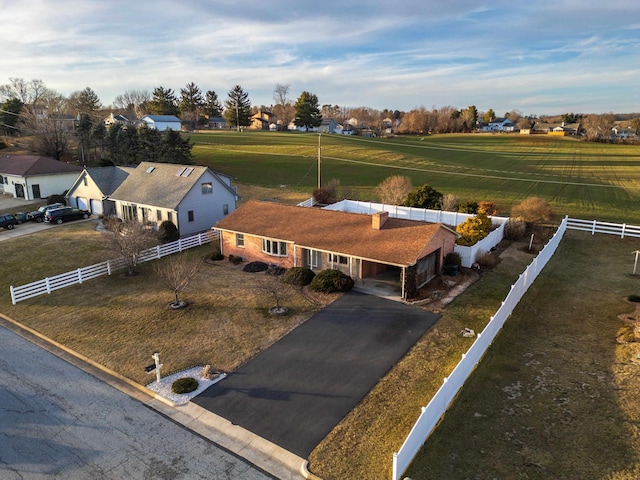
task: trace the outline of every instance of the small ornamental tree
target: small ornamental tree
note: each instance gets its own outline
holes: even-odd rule
[[[456,227],[456,232],[462,236],[457,239],[456,243],[465,246],[470,246],[475,244],[487,236],[491,230],[492,222],[483,211],[479,211],[479,213],[474,217],[469,218],[464,222],[460,224]]]
[[[398,175],[393,175],[395,176],[388,177],[378,185],[377,190],[376,188],[381,204],[400,205],[406,199],[408,194],[413,190],[411,179],[409,177]]]
[[[155,264],[155,270],[162,283],[166,288],[174,293],[175,298],[171,305],[177,307],[184,305],[180,300],[179,295],[188,285],[193,276],[196,274],[202,263],[203,259],[199,257],[190,256],[183,253],[171,255],[159,263]]]
[[[123,259],[128,271],[127,275],[135,275],[141,252],[146,249],[157,244],[157,240],[155,232],[147,228],[139,222],[131,220],[127,220],[122,222],[108,222],[107,227],[112,229],[106,238],[109,249]]]

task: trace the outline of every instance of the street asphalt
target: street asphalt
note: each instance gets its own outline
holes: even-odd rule
[[[8,480],[31,480],[52,478],[77,479],[133,480],[154,479],[229,479],[266,480],[274,477],[164,416],[160,415],[144,404],[14,333],[0,326],[0,478]]]
[[[196,404],[303,458],[307,458],[311,452],[319,443],[440,317],[436,314],[389,300],[356,292],[349,292],[221,381],[210,387],[191,401]]]

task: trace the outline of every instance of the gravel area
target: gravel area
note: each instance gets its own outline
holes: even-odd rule
[[[146,385],[146,387],[163,397],[179,405],[187,404],[193,398],[210,386],[225,378],[226,374],[222,373],[213,379],[208,379],[201,376],[204,367],[198,366],[190,369],[184,370],[161,378],[160,383],[154,381]],[[171,387],[172,383],[177,379],[187,377],[191,377],[197,380],[199,385],[195,391],[185,394],[176,394],[172,392]]]

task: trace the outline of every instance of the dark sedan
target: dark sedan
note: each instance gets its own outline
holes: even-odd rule
[[[86,210],[76,208],[72,207],[62,207],[64,208],[59,208],[48,211],[45,216],[44,221],[50,223],[54,223],[61,224],[64,222],[81,219],[85,219],[89,217],[91,213]]]

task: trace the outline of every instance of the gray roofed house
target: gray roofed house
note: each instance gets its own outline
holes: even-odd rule
[[[157,226],[163,221],[168,220],[175,224],[183,236],[207,230],[225,216],[235,210],[238,197],[236,189],[230,185],[233,178],[225,174],[213,171],[207,167],[161,163],[141,162],[112,194],[111,198],[115,203],[116,214],[119,218],[139,221]]]
[[[0,159],[0,193],[12,195],[17,198],[22,198],[29,200],[44,198],[54,194],[62,194],[68,189],[82,169],[80,166],[63,162],[50,157],[27,155],[2,155]]]
[[[88,210],[96,215],[111,214],[115,214],[115,203],[109,197],[134,169],[134,167],[110,166],[108,167],[91,167],[84,169],[68,191],[66,196],[69,204],[72,206]]]

